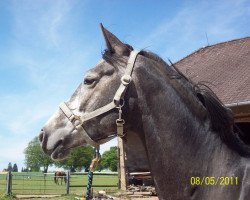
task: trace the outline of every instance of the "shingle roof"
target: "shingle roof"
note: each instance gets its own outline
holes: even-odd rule
[[[223,103],[227,104],[236,103],[242,102],[250,100],[250,37],[245,37],[247,38],[243,38],[221,43],[205,47],[198,50],[177,62],[175,66],[194,82],[204,81],[209,82],[208,86],[216,93]]]

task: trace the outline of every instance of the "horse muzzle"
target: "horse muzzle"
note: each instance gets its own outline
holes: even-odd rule
[[[62,156],[58,156],[60,154],[63,148],[63,143],[65,143],[63,138],[60,139],[54,142],[48,146],[48,137],[49,139],[48,133],[47,135],[43,129],[42,129],[39,135],[39,140],[41,144],[42,149],[46,154],[50,156],[54,159],[57,159],[57,157],[61,157]],[[58,155],[56,156],[54,155]]]
[[[52,152],[53,151],[48,151],[47,146],[48,137],[43,129],[42,129],[38,137],[40,142],[40,144],[42,148],[42,149],[45,153],[50,155]]]

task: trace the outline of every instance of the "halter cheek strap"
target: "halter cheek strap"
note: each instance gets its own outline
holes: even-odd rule
[[[92,139],[83,127],[83,123],[89,120],[107,112],[115,108],[118,108],[119,112],[121,111],[121,100],[123,100],[126,91],[129,84],[132,80],[132,75],[133,69],[137,56],[139,52],[134,50],[130,54],[125,72],[121,79],[121,83],[114,96],[113,101],[104,106],[97,109],[91,112],[87,113],[85,113],[81,116],[75,115],[65,102],[62,102],[59,107],[71,123],[72,123],[76,130],[83,134],[84,140],[91,145],[95,147],[97,147],[101,144],[105,143],[110,140],[113,136],[107,138],[96,141],[92,140]],[[119,125],[120,127],[120,125],[116,123],[118,128]],[[119,118],[120,120],[120,115]]]

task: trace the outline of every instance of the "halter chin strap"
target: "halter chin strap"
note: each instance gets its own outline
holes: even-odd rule
[[[115,108],[121,109],[121,100],[123,100],[126,91],[129,84],[132,80],[132,75],[133,69],[136,59],[137,56],[139,52],[134,50],[130,54],[125,72],[125,73],[121,78],[121,83],[114,96],[113,101],[104,106],[97,109],[91,112],[87,113],[85,113],[81,116],[75,115],[65,102],[62,102],[59,107],[63,112],[70,122],[72,123],[76,130],[83,134],[83,136],[86,142],[95,147],[98,147],[99,145],[104,143],[110,140],[113,137],[107,137],[107,138],[96,141],[92,140],[92,139],[83,127],[83,123],[91,119],[107,112]]]

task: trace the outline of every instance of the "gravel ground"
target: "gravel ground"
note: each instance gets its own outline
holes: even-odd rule
[[[58,195],[16,195],[17,200],[18,199],[27,200],[40,200],[44,199],[53,200],[53,199],[60,200],[75,200],[75,195],[66,196],[62,195],[64,196]],[[130,199],[135,200],[158,200],[158,197],[146,197],[142,198],[141,196],[141,198],[135,197],[123,197],[125,198],[121,197],[114,197],[114,200]]]

